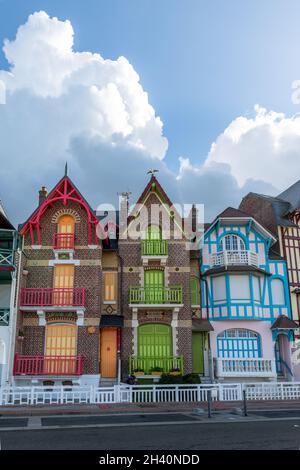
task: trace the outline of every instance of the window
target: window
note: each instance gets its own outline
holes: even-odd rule
[[[105,273],[104,274],[104,302],[115,302],[117,299],[117,273],[115,272],[107,272]]]
[[[284,285],[282,280],[280,279],[274,279],[271,281],[271,285],[272,299],[273,305],[283,305],[285,304],[285,300]]]
[[[233,234],[228,234],[223,238],[221,243],[222,245],[222,249],[228,251],[244,251],[245,249],[245,244],[241,237],[237,235]]]
[[[147,229],[147,240],[161,240],[161,229],[159,226],[155,225],[149,225]]]
[[[259,302],[261,302],[260,282],[260,281],[259,277],[255,276],[252,277],[253,287],[253,291],[254,301]]]
[[[58,233],[63,234],[73,234],[74,232],[74,226],[75,222],[73,217],[69,215],[64,215],[60,217],[58,221]]]
[[[247,275],[230,275],[230,293],[231,301],[245,300],[249,301],[250,299],[250,293],[249,276]]]
[[[191,301],[191,305],[199,305],[200,303],[199,281],[200,280],[196,277],[192,277],[190,283]]]
[[[77,329],[76,325],[70,324],[57,324],[53,325],[47,325],[46,330],[46,340],[45,355],[48,359],[44,361],[44,371],[50,374],[56,375],[67,374],[72,374],[76,373],[77,367],[76,353],[77,351],[76,339]]]
[[[261,357],[261,347],[260,336],[255,332],[250,330],[244,329],[230,329],[224,331],[218,335],[217,339],[218,357],[225,358],[256,358]]]
[[[226,301],[226,287],[225,276],[216,276],[218,277],[213,278],[213,294],[214,302]]]

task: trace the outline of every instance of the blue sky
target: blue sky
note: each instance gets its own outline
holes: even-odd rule
[[[189,156],[193,162],[206,155],[212,142],[237,115],[252,113],[254,104],[258,103],[266,108],[289,113],[299,112],[297,107],[291,103],[291,83],[300,76],[299,46],[300,42],[300,1],[282,0],[247,1],[229,0],[225,1],[177,0],[84,0],[1,0],[0,5],[0,40],[14,37],[17,27],[25,22],[29,14],[43,9],[51,16],[57,16],[61,19],[70,19],[75,31],[75,50],[98,52],[105,58],[116,58],[121,55],[126,56],[140,76],[143,87],[149,94],[150,102],[164,122],[164,132],[169,142],[167,161],[171,166],[177,165],[177,155]],[[0,68],[7,66],[4,56],[1,54]]]
[[[160,167],[160,176],[170,193],[175,195],[177,190],[189,198],[207,204],[210,217],[227,205],[237,205],[244,194],[251,190],[276,194],[300,177],[295,171],[299,162],[300,134],[300,120],[292,116],[300,111],[300,105],[291,103],[292,82],[300,78],[299,46],[300,42],[300,2],[296,0],[244,0],[183,0],[0,0],[0,44],[6,38],[14,42],[18,28],[26,23],[30,14],[41,10],[63,22],[70,20],[74,30],[74,51],[100,53],[103,58],[116,61],[119,56],[125,56],[140,77],[140,83],[149,96],[149,102],[163,123],[163,135],[168,139],[168,151],[162,156],[164,165]],[[52,123],[47,100],[41,99],[37,110],[36,91],[20,84],[27,63],[35,59],[28,48],[23,49],[20,39],[17,46],[24,58],[16,78],[18,92],[12,91],[13,98],[0,111],[0,159],[12,154],[13,169],[0,170],[0,175],[8,186],[21,179],[16,168],[22,168],[22,181],[29,189],[28,200],[41,182],[50,186],[56,181],[58,173],[57,161],[42,151],[54,142],[56,129],[37,144],[30,132],[42,135],[37,125],[43,118],[51,128]],[[103,165],[115,158],[106,147],[83,144],[81,136],[80,146],[72,134],[62,152],[58,144],[53,150],[60,159],[60,168],[70,149],[74,154],[74,163],[69,167],[78,170],[76,175],[83,190],[91,188],[88,176],[83,175],[84,159],[89,159],[93,172],[103,170]],[[105,191],[96,194],[94,200],[114,194],[121,188],[139,192],[146,180],[138,178],[138,172],[144,175],[153,161],[137,155],[130,156],[130,148],[125,141],[123,148],[128,171]],[[21,112],[27,106],[27,113],[32,112],[32,127],[22,133],[24,116]],[[0,50],[0,72],[9,68],[4,52]],[[104,180],[112,182],[109,171],[118,164],[116,159],[106,170]],[[6,205],[14,211],[18,199],[16,195],[15,202],[8,201]],[[13,140],[9,135],[20,113]],[[107,156],[96,166],[95,161],[107,151]],[[0,189],[0,199],[6,199],[5,189]],[[155,135],[152,140],[158,145],[163,145]],[[71,134],[69,116],[66,126]],[[254,111],[255,104],[259,104],[265,111],[260,108]],[[48,170],[51,163],[53,174]],[[21,62],[19,54],[14,57]],[[128,187],[122,182],[127,179]],[[19,148],[14,144],[20,142]]]

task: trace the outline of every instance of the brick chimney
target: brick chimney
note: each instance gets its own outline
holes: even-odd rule
[[[47,188],[44,186],[43,185],[39,191],[39,205],[40,205],[44,202],[47,197],[48,193]]]

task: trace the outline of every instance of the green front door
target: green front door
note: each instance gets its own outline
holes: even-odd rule
[[[138,329],[138,353],[139,361],[146,374],[149,373],[153,367],[158,367],[164,370],[170,368],[170,365],[172,353],[172,344],[171,327],[167,325],[157,324],[148,324],[146,325],[141,325]]]
[[[193,332],[192,335],[192,347],[193,361],[192,359],[193,367],[193,373],[203,374],[204,372],[204,354],[203,356],[204,349],[204,345],[205,333],[201,332]]]

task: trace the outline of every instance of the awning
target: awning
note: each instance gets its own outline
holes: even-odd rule
[[[299,325],[294,321],[290,319],[285,315],[279,315],[271,327],[272,330],[278,329],[283,330],[299,329]]]
[[[201,319],[195,318],[193,319],[192,320],[192,331],[202,331],[207,332],[215,330],[209,320],[205,319]]]
[[[100,324],[100,328],[107,327],[118,327],[123,328],[124,324],[124,317],[121,315],[111,314],[113,315],[107,315],[103,314],[105,315],[101,315]]]

